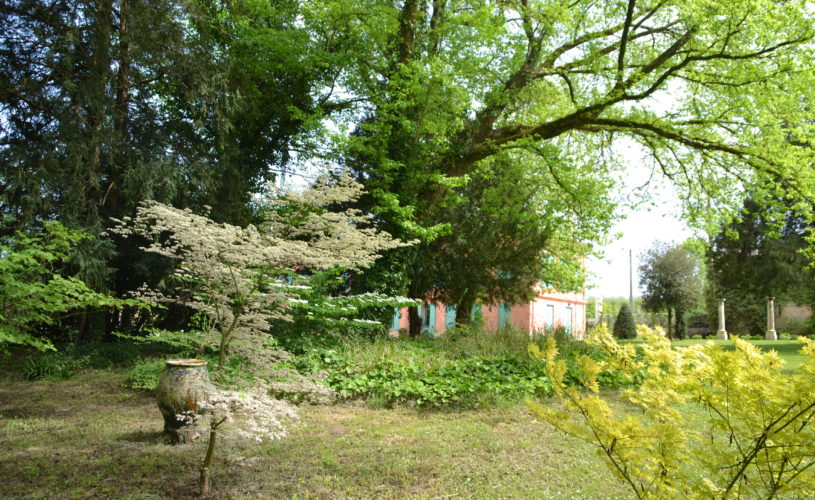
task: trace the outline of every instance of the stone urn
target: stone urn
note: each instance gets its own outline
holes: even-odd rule
[[[207,398],[212,388],[208,378],[207,361],[198,359],[174,359],[166,361],[166,366],[160,377],[156,393],[157,402],[164,419],[164,431],[173,443],[185,443],[201,438],[201,433],[197,426],[199,422],[207,412]]]

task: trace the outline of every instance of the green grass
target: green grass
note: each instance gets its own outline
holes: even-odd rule
[[[799,352],[803,345],[795,340],[751,340],[747,341],[765,351],[775,350],[785,363],[781,373],[792,373],[805,360],[805,356]],[[686,346],[708,342],[713,342],[720,345],[725,349],[734,350],[733,344],[728,340],[707,340],[689,339],[687,340],[674,341],[674,345],[681,346]]]
[[[407,409],[373,409],[364,405],[302,406],[300,424],[282,441],[258,445],[226,446],[218,451],[212,479],[215,498],[625,498],[628,492],[606,469],[592,447],[568,437],[533,419],[524,406],[476,411],[432,412]],[[195,495],[199,464],[206,448],[203,442],[180,446],[166,445],[160,435],[162,420],[151,395],[124,388],[125,372],[89,371],[65,381],[28,381],[6,375],[0,383],[0,498],[187,498]]]

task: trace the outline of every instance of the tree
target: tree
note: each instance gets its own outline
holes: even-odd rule
[[[304,285],[292,285],[285,279],[296,269],[363,268],[369,266],[381,251],[405,245],[388,234],[369,227],[369,217],[356,211],[334,212],[326,207],[357,198],[362,187],[346,176],[333,183],[321,178],[314,188],[300,193],[279,194],[263,201],[268,208],[263,225],[242,227],[216,222],[206,217],[155,202],[143,204],[138,210],[135,218],[119,221],[113,232],[125,236],[142,236],[150,242],[143,250],[173,260],[174,271],[162,289],[141,288],[140,295],[151,302],[187,307],[202,316],[201,335],[219,353],[218,368],[222,370],[227,354],[238,352],[251,362],[263,365],[263,347],[268,344],[270,326],[274,320],[290,320],[288,303],[298,300],[289,290]]]
[[[66,225],[98,237],[110,224],[110,218],[133,216],[141,201],[152,200],[202,213],[208,205],[217,221],[244,226],[254,218],[251,194],[259,192],[280,171],[290,167],[293,148],[305,153],[311,140],[299,140],[310,136],[320,118],[332,110],[337,99],[329,90],[335,66],[332,57],[343,52],[343,43],[318,44],[304,24],[302,2],[92,0],[14,0],[0,4],[0,110],[0,213],[16,221],[7,232],[34,227],[42,220],[58,219]],[[159,283],[165,270],[138,250],[135,240],[86,239],[76,251],[70,270],[97,291],[110,290],[121,295],[144,282]],[[83,315],[79,327],[90,335],[134,329],[132,310],[105,318],[94,328],[88,324],[95,319]]]
[[[389,270],[401,266],[410,296],[422,297],[432,290],[432,282],[419,275],[434,261],[446,258],[444,245],[432,243],[456,229],[438,214],[461,195],[468,181],[485,163],[510,153],[523,153],[526,169],[550,168],[556,179],[589,171],[602,183],[613,183],[616,145],[620,139],[633,140],[653,161],[653,167],[682,189],[691,217],[706,222],[734,208],[734,185],[761,185],[767,194],[782,182],[801,200],[811,195],[813,173],[799,168],[810,161],[811,151],[787,148],[789,134],[808,142],[805,111],[809,106],[812,69],[808,48],[813,36],[812,15],[801,2],[775,3],[761,10],[751,2],[614,2],[601,5],[582,0],[565,7],[550,1],[511,1],[498,4],[471,0],[426,2],[407,0],[399,2],[324,3],[320,14],[351,36],[366,33],[365,58],[342,78],[341,86],[359,101],[360,118],[347,120],[354,133],[342,137],[343,159],[371,194],[363,200],[365,208],[379,215],[389,231],[405,239],[421,238],[423,245],[415,254],[398,253],[380,263]],[[558,195],[584,207],[595,196],[591,191],[575,191],[554,181]],[[487,249],[474,240],[465,246],[491,252],[505,242],[493,241]],[[670,91],[681,95],[672,103],[657,106]],[[599,199],[600,211],[611,212],[612,206]],[[587,239],[588,244],[603,237],[599,234]],[[522,189],[512,199],[523,199]]]
[[[18,232],[14,237],[0,243],[0,350],[4,350],[10,344],[32,347],[41,350],[55,350],[55,341],[72,341],[64,332],[49,332],[48,328],[57,325],[67,317],[85,308],[107,309],[148,306],[144,302],[132,299],[121,300],[92,290],[83,282],[71,276],[65,276],[54,270],[62,260],[66,259],[79,242],[91,237],[84,233],[66,228],[58,222],[49,222],[39,232],[29,235]]]
[[[450,229],[416,250],[423,257],[421,266],[413,271],[410,292],[415,295],[425,294],[428,298],[455,305],[459,311],[470,311],[477,300],[487,303],[501,302],[516,303],[528,300],[540,283],[563,290],[580,290],[583,285],[582,258],[588,249],[580,243],[595,234],[605,232],[609,219],[608,214],[570,198],[561,197],[554,175],[547,169],[530,170],[526,155],[516,154],[493,158],[473,173],[468,183],[457,190],[457,195],[437,211],[437,221],[446,223]],[[604,188],[588,175],[560,180],[577,191],[594,191],[600,199]],[[458,324],[469,322],[470,314],[456,314]]]
[[[613,333],[616,338],[623,339],[630,339],[636,337],[636,328],[634,319],[631,311],[627,303],[623,303],[613,327]]]
[[[802,352],[807,360],[792,374],[782,374],[784,364],[775,351],[763,351],[748,342],[734,338],[732,350],[713,343],[676,348],[660,333],[639,325],[638,330],[645,343],[640,351],[632,345],[618,344],[605,328],[597,328],[587,341],[596,345],[608,356],[602,363],[583,355],[579,361],[581,387],[565,386],[566,361],[560,358],[553,338],[542,352],[534,345],[529,352],[544,364],[555,394],[562,404],[560,409],[529,402],[535,415],[562,431],[597,446],[610,470],[627,484],[636,498],[749,498],[806,497],[815,495],[815,445],[815,428],[811,416],[815,407],[815,399],[810,388],[815,381],[815,342],[802,338]],[[649,375],[623,397],[632,405],[625,409],[609,404],[600,396],[597,375],[608,371],[625,380],[634,381],[644,373]]]
[[[676,313],[677,325],[676,331],[678,335],[680,323],[684,324],[684,312],[689,310],[697,301],[701,293],[701,284],[698,263],[684,247],[680,246],[672,247],[663,242],[656,242],[640,259],[639,273],[640,277],[640,286],[643,291],[643,307],[647,310],[657,312],[665,309],[668,314],[668,337],[672,338],[671,324],[673,313]]]
[[[811,227],[810,223],[788,203],[786,207],[767,207],[749,198],[744,201],[743,209],[739,216],[728,225],[723,227],[713,236],[707,256],[710,287],[707,293],[709,315],[715,318],[719,298],[727,299],[728,308],[727,317],[728,330],[745,334],[763,333],[766,327],[766,301],[768,296],[774,296],[781,302],[789,301],[802,304],[811,304],[815,300],[812,285],[815,276],[811,269],[807,269],[810,260],[801,253],[807,247],[806,236]]]

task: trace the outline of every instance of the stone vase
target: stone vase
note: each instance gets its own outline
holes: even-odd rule
[[[157,403],[164,419],[164,431],[173,443],[185,443],[201,438],[201,433],[197,425],[207,412],[206,401],[212,387],[209,381],[207,366],[207,361],[198,359],[174,359],[166,361],[166,366],[160,377],[156,393]]]

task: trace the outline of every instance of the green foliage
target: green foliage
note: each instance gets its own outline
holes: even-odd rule
[[[767,323],[767,297],[776,296],[776,304],[782,304],[787,301],[800,304],[812,304],[815,300],[812,284],[815,279],[815,274],[812,269],[806,269],[812,260],[802,253],[807,248],[806,235],[810,230],[810,225],[802,214],[792,209],[790,202],[775,206],[767,206],[749,197],[744,202],[741,213],[729,225],[721,227],[714,237],[707,255],[710,286],[707,294],[708,312],[712,321],[716,321],[719,299],[726,298],[727,320],[727,330],[753,334],[763,334]]]
[[[82,361],[64,353],[60,352],[49,352],[34,356],[26,361],[22,368],[22,375],[28,380],[65,380],[71,378],[82,365]]]
[[[333,268],[328,270],[314,270],[308,273],[293,273],[289,274],[293,287],[288,290],[294,300],[290,303],[288,311],[289,318],[285,321],[277,321],[274,326],[275,338],[287,351],[298,354],[312,348],[321,347],[328,348],[337,345],[343,337],[351,337],[383,335],[386,331],[386,326],[391,324],[394,309],[419,304],[419,302],[401,297],[393,297],[374,292],[355,294],[344,294],[348,289],[349,281],[353,282],[358,275],[356,271],[343,268]]]
[[[800,166],[812,164],[813,148],[789,148],[790,135],[800,144],[810,143],[813,132],[808,114],[811,99],[813,16],[803,2],[772,3],[770,9],[756,8],[754,2],[671,1],[662,3],[577,1],[564,6],[545,0],[494,5],[466,0],[451,2],[366,2],[376,19],[357,19],[348,3],[328,2],[320,12],[334,37],[341,32],[363,55],[344,79],[343,90],[359,99],[358,115],[343,122],[352,133],[336,135],[342,158],[371,193],[360,204],[383,220],[388,230],[403,238],[422,240],[416,252],[392,252],[379,265],[403,280],[387,282],[417,298],[433,293],[461,295],[445,302],[470,305],[465,275],[472,273],[475,296],[528,291],[529,270],[546,251],[571,264],[603,240],[618,200],[615,194],[624,141],[635,141],[646,162],[680,189],[689,216],[702,227],[734,212],[744,188],[755,186],[766,196],[779,191],[795,191],[802,205],[813,193],[814,173]],[[490,260],[493,252],[520,270],[516,282],[497,280],[501,267]],[[574,275],[569,264],[559,272],[543,268],[545,282]],[[545,228],[549,216],[562,220],[563,233]],[[656,105],[655,97],[664,94],[676,98],[672,106]],[[533,236],[527,245],[516,237],[525,229]],[[545,214],[532,223],[529,212]]]
[[[149,391],[155,391],[157,387],[159,378],[164,369],[166,364],[164,360],[146,359],[137,363],[135,367],[128,373],[127,380],[128,386],[134,389],[141,389]]]
[[[326,383],[345,397],[367,397],[386,401],[388,405],[411,403],[421,407],[480,407],[502,401],[517,401],[528,395],[544,396],[550,394],[550,385],[542,370],[536,370],[534,364],[521,362],[515,358],[497,357],[498,358],[469,359],[449,361],[435,368],[429,368],[417,363],[401,364],[385,361],[371,368],[360,370],[352,363],[344,364],[335,360]]]
[[[632,339],[636,337],[636,327],[633,316],[629,307],[625,302],[621,307],[614,324],[613,333],[616,338],[623,339]]]
[[[26,360],[22,367],[22,373],[25,378],[31,380],[43,379],[48,380],[64,380],[72,377],[76,372],[86,369],[105,369],[126,367],[136,362],[141,356],[141,352],[134,344],[126,342],[118,342],[114,343],[91,343],[75,345],[70,345],[53,352],[36,353]]]
[[[57,325],[62,318],[81,309],[105,309],[132,306],[145,307],[146,303],[133,299],[116,299],[105,294],[94,292],[85,283],[71,276],[64,276],[55,271],[59,264],[67,259],[71,249],[90,236],[81,232],[67,229],[58,222],[47,222],[42,231],[32,235],[20,233],[0,244],[0,326],[0,349],[6,348],[8,344],[30,346],[40,350],[54,350],[54,338],[50,338],[46,328]]]
[[[640,275],[640,286],[643,290],[643,306],[646,310],[653,311],[668,310],[668,337],[672,338],[672,327],[674,332],[678,333],[681,320],[683,324],[682,334],[687,333],[684,324],[684,311],[691,309],[697,302],[702,293],[701,269],[700,262],[691,251],[682,246],[671,246],[663,242],[655,242],[653,247],[641,257],[639,269]],[[676,313],[676,328],[671,323],[672,312]]]
[[[579,387],[569,386],[566,375],[568,361],[560,357],[554,341],[547,342],[545,349],[531,348],[532,355],[544,364],[554,392],[562,402],[562,408],[549,408],[529,401],[535,414],[563,431],[597,446],[605,457],[608,467],[629,486],[636,498],[659,498],[806,497],[815,494],[815,473],[810,466],[815,463],[815,428],[812,423],[815,401],[811,388],[815,382],[815,342],[802,338],[802,350],[807,359],[790,376],[782,373],[783,362],[775,350],[763,351],[736,336],[732,340],[733,349],[725,349],[713,342],[676,348],[662,334],[639,325],[639,332],[644,342],[639,360],[632,345],[618,344],[605,328],[598,328],[587,341],[601,347],[609,357],[599,362],[586,356],[580,359]],[[597,373],[616,368],[623,376],[647,373],[641,384],[624,392],[624,398],[635,407],[635,411],[619,410],[600,396]]]
[[[530,395],[545,396],[551,394],[551,385],[545,375],[543,367],[528,357],[527,350],[530,339],[527,333],[509,329],[487,332],[460,328],[436,339],[348,339],[336,349],[312,351],[295,359],[295,366],[303,373],[326,372],[325,383],[344,397],[365,399],[374,405],[410,405],[428,408],[474,408],[492,405],[515,403]],[[577,383],[577,360],[580,355],[592,355],[593,350],[566,333],[553,335],[570,355],[572,383]],[[614,372],[608,372],[601,376],[604,387],[617,387],[628,382],[619,378]],[[551,336],[539,336],[532,340],[540,345]]]

